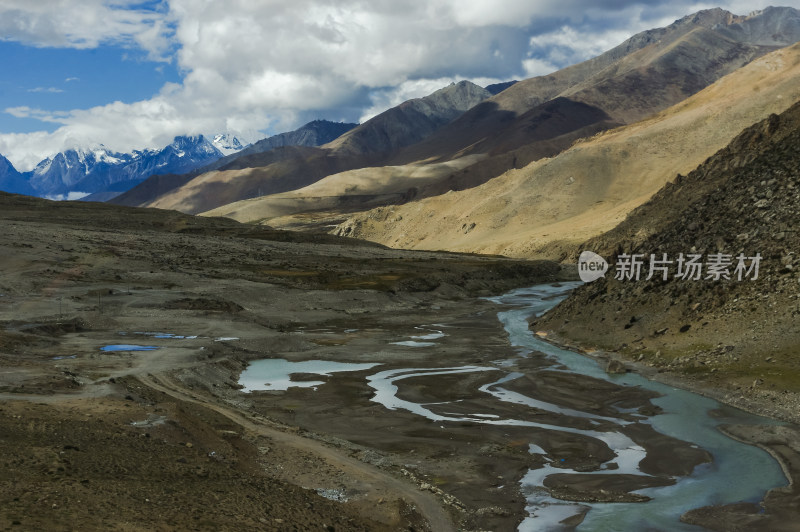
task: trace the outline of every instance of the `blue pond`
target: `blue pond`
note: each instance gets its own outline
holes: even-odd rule
[[[130,351],[151,351],[159,348],[156,346],[144,346],[140,345],[120,344],[115,344],[113,345],[108,345],[99,349],[102,351],[107,352]]]

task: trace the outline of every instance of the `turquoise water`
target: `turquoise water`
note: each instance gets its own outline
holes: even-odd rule
[[[325,381],[291,381],[291,375],[298,373],[325,375],[338,372],[358,371],[372,368],[379,364],[371,363],[348,363],[318,360],[313,360],[298,362],[293,362],[283,359],[264,359],[251,362],[247,368],[240,374],[239,383],[244,387],[243,391],[248,392],[263,390],[284,391],[291,387],[314,387],[322,385]]]
[[[499,319],[504,324],[513,345],[518,347],[521,356],[538,356],[542,353],[566,367],[562,371],[573,372],[624,385],[637,386],[663,394],[652,402],[663,409],[663,413],[646,420],[660,432],[695,444],[713,454],[713,463],[700,466],[690,476],[679,478],[675,485],[637,491],[654,499],[645,503],[590,503],[585,505],[591,508],[579,530],[605,532],[651,530],[676,531],[697,531],[701,528],[680,523],[679,516],[690,509],[712,504],[725,504],[743,501],[758,502],[768,489],[789,484],[777,461],[762,449],[741,443],[725,436],[716,428],[722,424],[775,424],[772,420],[746,413],[693,393],[649,380],[637,374],[608,375],[595,360],[551,345],[539,339],[529,331],[527,318],[541,314],[562,300],[577,283],[558,286],[542,286],[514,291],[492,300],[502,304],[513,305],[513,309],[499,313]],[[519,530],[559,530],[558,523],[548,516],[548,512],[565,516],[563,506],[575,506],[543,497],[539,491],[529,497],[529,511],[531,515],[521,526]]]
[[[555,347],[537,338],[528,328],[528,318],[546,311],[565,298],[578,283],[565,283],[517,290],[491,300],[508,308],[497,314],[517,352],[515,356],[479,366],[473,365],[433,368],[412,367],[377,371],[366,376],[366,384],[375,392],[371,400],[390,410],[404,410],[437,422],[445,430],[449,423],[528,427],[563,432],[597,439],[605,443],[617,456],[590,474],[624,474],[645,475],[637,467],[647,452],[622,432],[622,428],[635,421],[580,411],[549,402],[547,397],[532,397],[504,388],[504,384],[519,377],[510,367],[521,357],[545,357],[557,363],[546,370],[584,375],[626,386],[636,386],[661,394],[651,401],[663,410],[661,414],[636,421],[652,425],[659,432],[697,445],[713,455],[713,463],[699,465],[691,475],[678,478],[673,486],[643,489],[636,492],[653,498],[647,503],[573,503],[553,499],[543,487],[543,480],[552,473],[569,474],[575,471],[561,467],[540,446],[530,445],[529,452],[542,455],[545,466],[528,472],[520,483],[527,500],[528,516],[518,528],[524,532],[556,531],[565,528],[558,522],[589,509],[578,530],[594,532],[698,531],[702,528],[680,523],[680,515],[691,509],[708,505],[761,500],[768,490],[788,483],[777,461],[760,448],[744,444],[723,435],[717,427],[722,424],[775,424],[771,420],[748,414],[705,397],[649,380],[636,374],[608,375],[594,359]],[[487,397],[486,410],[466,414],[448,412],[447,403],[416,403],[398,397],[398,388],[404,379],[490,371],[497,379],[477,389],[476,397]],[[291,387],[315,387],[324,381],[291,381],[292,373],[329,375],[336,372],[369,370],[378,365],[313,360],[292,363],[281,358],[254,361],[242,374],[239,382],[248,390],[285,390]],[[492,412],[490,403],[495,400],[530,406],[531,412],[544,411],[564,415],[564,419],[549,417],[547,424],[522,414],[519,419],[503,418]],[[446,334],[426,326],[418,328],[428,333],[410,337],[409,343],[434,343]],[[595,431],[570,427],[570,418],[587,418],[594,423]],[[435,347],[425,346],[434,353]]]

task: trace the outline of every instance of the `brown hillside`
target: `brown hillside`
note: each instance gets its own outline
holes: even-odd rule
[[[587,239],[612,229],[633,209],[644,202],[677,174],[686,174],[728,143],[743,129],[773,113],[780,113],[800,98],[800,44],[772,53],[749,64],[681,103],[643,121],[607,132],[577,144],[555,157],[535,162],[519,170],[512,170],[476,188],[449,193],[400,206],[385,207],[354,216],[338,227],[337,232],[402,248],[455,250],[523,256],[543,255],[559,258]]]
[[[752,394],[774,401],[785,417],[796,417],[800,385],[800,362],[797,357],[797,346],[800,342],[800,309],[797,298],[799,284],[797,251],[800,244],[796,215],[800,210],[800,102],[779,116],[773,115],[745,131],[696,170],[666,186],[615,229],[587,243],[585,249],[596,249],[612,260],[610,275],[576,290],[571,297],[533,324],[535,330],[544,330],[580,343],[595,345],[654,366],[719,385],[743,400]],[[677,265],[673,265],[666,281],[659,274],[645,281],[651,253],[660,258],[665,254],[674,261],[681,254],[697,253],[708,263],[710,254],[731,254],[730,279],[709,280],[707,267],[699,280],[677,278]],[[614,263],[621,253],[641,254],[648,259],[641,280],[616,280]],[[749,258],[759,253],[761,257],[758,274],[737,279],[735,267],[739,253]]]
[[[298,223],[308,227],[310,218],[321,224],[330,223],[329,218],[340,219],[347,213],[358,212],[377,206],[395,203],[403,203],[412,199],[427,185],[440,182],[443,176],[452,175],[455,170],[473,165],[482,156],[469,156],[444,163],[360,168],[331,175],[301,189],[231,203],[204,213],[203,216],[224,216],[243,222],[260,222],[276,227],[286,228]]]
[[[578,140],[624,123],[639,120],[680,101],[775,47],[775,42],[800,38],[800,23],[781,34],[781,13],[788,20],[800,20],[796,11],[767,10],[749,17],[738,17],[719,9],[696,13],[665,28],[642,33],[597,58],[553,74],[517,83],[498,95],[475,106],[434,133],[425,121],[417,121],[426,139],[406,147],[386,161],[377,160],[357,162],[352,168],[382,165],[389,161],[391,168],[413,165],[407,174],[415,173],[420,164],[453,160],[464,161],[464,155],[481,155],[475,164],[455,169],[452,173],[428,172],[438,178],[424,181],[409,179],[405,189],[381,196],[380,176],[388,173],[372,168],[374,190],[365,194],[345,183],[323,197],[311,188],[290,196],[265,197],[260,208],[252,201],[245,210],[238,204],[212,212],[221,215],[233,214],[239,220],[260,221],[285,227],[313,229],[337,223],[355,211],[382,205],[392,205],[476,187],[506,171],[520,168],[546,157],[554,157]],[[420,106],[430,107],[439,91],[430,97],[406,103],[349,132],[329,145],[337,153],[367,153],[385,150],[386,132],[399,131],[401,139],[408,129],[408,121]],[[731,138],[727,137],[702,155],[708,156]],[[758,115],[738,126],[744,127],[764,116]],[[774,29],[769,40],[764,38],[767,27]],[[669,170],[690,170],[684,165]],[[402,142],[392,141],[392,146],[401,147]],[[477,221],[465,221],[464,229]],[[399,188],[396,179],[389,188]],[[413,241],[414,232],[405,233]],[[464,108],[449,102],[449,107]],[[662,185],[659,181],[650,192]]]
[[[139,206],[178,210],[187,213],[199,213],[241,199],[301,188],[325,176],[351,168],[359,164],[351,158],[331,156],[328,149],[294,146],[286,146],[261,154],[248,155],[241,160],[235,161],[225,169],[202,174],[175,189],[170,190]]]
[[[469,82],[464,81],[444,88],[424,98],[412,100],[377,116],[330,143],[319,148],[296,146],[279,147],[266,153],[247,154],[234,160],[219,170],[206,173],[182,182],[178,179],[163,180],[155,179],[152,184],[145,181],[135,193],[140,206],[174,209],[189,213],[199,213],[240,200],[302,188],[326,176],[352,169],[382,164],[386,157],[400,147],[420,140],[469,108],[489,96],[489,92]],[[177,184],[175,188],[165,188]]]

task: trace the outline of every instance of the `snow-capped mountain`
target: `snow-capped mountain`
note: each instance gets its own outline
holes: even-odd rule
[[[92,191],[90,187],[92,182],[112,182],[115,171],[135,160],[135,154],[123,154],[110,152],[102,146],[98,146],[92,149],[72,149],[61,152],[39,163],[30,174],[29,182],[38,195],[56,197],[77,192],[88,193]]]
[[[237,137],[229,133],[222,133],[214,136],[212,143],[224,156],[230,155],[239,151],[245,147]]]
[[[82,196],[90,194],[96,195],[92,199],[106,199],[131,188],[153,174],[181,174],[209,164],[229,153],[233,153],[243,148],[241,143],[234,135],[220,134],[211,141],[202,135],[176,137],[171,144],[160,150],[147,149],[124,153],[113,152],[100,145],[89,149],[81,148],[67,150],[42,161],[30,172],[21,174],[5,159],[0,160],[0,190],[38,195],[43,197],[60,198]]]

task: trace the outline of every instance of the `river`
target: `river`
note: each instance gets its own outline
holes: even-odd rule
[[[526,517],[518,527],[522,532],[571,529],[560,522],[585,512],[578,531],[700,531],[699,527],[681,523],[680,516],[688,510],[706,505],[760,501],[769,489],[788,484],[780,465],[765,450],[730,439],[717,429],[722,424],[772,424],[776,422],[743,412],[711,399],[647,379],[635,373],[608,375],[593,358],[558,348],[537,338],[528,328],[528,318],[547,311],[565,298],[578,283],[562,283],[515,290],[490,300],[501,306],[497,316],[517,354],[482,365],[453,365],[445,367],[395,367],[383,370],[380,364],[351,364],[317,360],[294,362],[276,358],[254,362],[239,378],[247,390],[285,390],[290,386],[319,386],[321,381],[294,382],[291,378],[292,373],[323,374],[364,371],[365,385],[373,392],[370,401],[379,403],[390,411],[407,411],[447,427],[447,423],[524,427],[540,435],[545,431],[555,431],[573,438],[592,438],[606,444],[615,456],[594,471],[580,471],[582,475],[620,475],[649,476],[638,467],[648,452],[624,432],[628,424],[650,425],[656,432],[691,443],[713,455],[713,462],[699,465],[688,476],[674,477],[673,485],[643,489],[633,492],[652,498],[648,502],[578,503],[554,499],[542,483],[551,474],[578,474],[535,443],[529,445],[529,453],[538,454],[545,466],[530,470],[522,479],[520,489],[526,497]],[[530,393],[526,388],[512,390],[508,383],[524,376],[517,370],[519,359],[545,357],[550,363],[541,370],[569,375],[588,377],[620,386],[638,387],[659,396],[650,401],[662,409],[659,414],[647,416],[619,410],[619,415],[586,412],[543,395]],[[492,381],[475,389],[475,411],[465,411],[458,401],[428,402],[410,400],[400,392],[405,380],[489,371]],[[435,352],[436,342],[452,333],[443,323],[417,327],[428,332],[399,344]],[[536,380],[538,369],[528,370],[527,376]],[[514,404],[514,410],[495,407],[503,404]]]
[[[706,505],[761,500],[767,490],[789,483],[779,465],[765,450],[730,439],[716,428],[723,424],[773,424],[772,420],[749,414],[696,394],[647,379],[637,374],[609,375],[591,358],[558,348],[537,338],[528,327],[528,318],[545,312],[567,296],[576,283],[559,286],[547,285],[513,291],[492,300],[514,308],[500,312],[498,316],[508,333],[511,343],[521,349],[521,356],[547,356],[561,364],[569,371],[620,384],[640,387],[662,394],[652,402],[661,407],[664,412],[644,420],[660,432],[696,444],[712,454],[714,463],[697,467],[691,476],[680,478],[671,486],[645,489],[638,492],[653,498],[645,503],[622,503],[588,504],[591,508],[578,530],[607,532],[641,530],[696,531],[702,528],[681,523],[678,517],[688,510]],[[562,503],[534,491],[528,498],[529,517],[520,526],[521,532],[555,528],[552,518],[570,513],[563,511]],[[544,476],[534,469],[522,482],[529,487]]]

